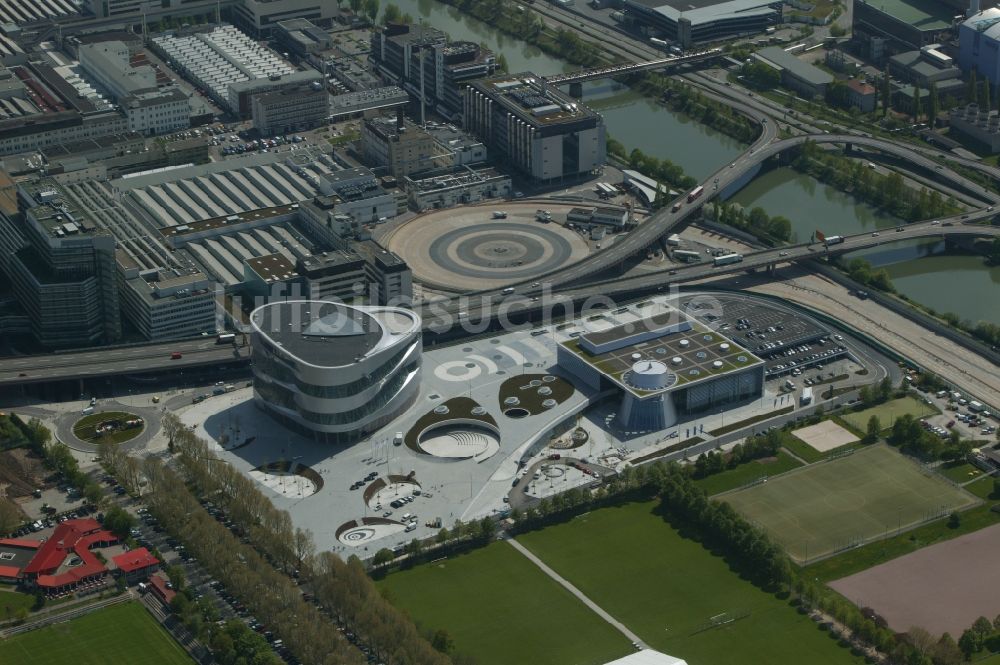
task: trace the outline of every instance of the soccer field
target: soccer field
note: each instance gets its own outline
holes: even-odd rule
[[[633,650],[627,639],[550,578],[508,543],[496,542],[484,548],[446,560],[421,565],[409,570],[393,573],[376,583],[394,604],[410,613],[421,627],[434,631],[445,629],[453,639],[456,651],[473,657],[481,665],[508,665],[512,663],[551,663],[557,665],[599,665],[626,655]]]
[[[0,642],[0,663],[7,665],[94,665],[121,664],[192,665],[193,661],[181,647],[165,632],[139,603],[129,602],[102,609],[65,623],[56,624],[16,636]]]
[[[920,418],[938,413],[934,408],[912,397],[909,396],[893,400],[855,413],[849,413],[841,417],[845,422],[862,432],[866,431],[869,419],[873,415],[877,416],[883,429],[891,427],[894,421],[901,416],[907,414]]]
[[[798,562],[805,562],[909,527],[929,519],[977,503],[975,497],[951,484],[936,474],[926,474],[920,465],[882,443],[830,461],[817,463],[789,473],[768,482],[719,496],[746,518],[763,527]]]
[[[684,660],[690,665],[861,665],[865,660],[854,656],[786,602],[754,586],[731,571],[726,562],[696,542],[683,537],[655,512],[656,502],[642,502],[592,511],[567,523],[517,536],[518,540],[610,614],[640,636],[652,648]],[[526,659],[510,662],[569,663],[565,661]],[[712,626],[712,617],[717,617],[719,625]]]

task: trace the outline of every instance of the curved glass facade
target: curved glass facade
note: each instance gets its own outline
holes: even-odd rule
[[[322,303],[299,301],[291,303],[276,303],[257,309],[251,317],[255,327],[251,339],[256,403],[288,427],[321,441],[347,443],[360,440],[389,422],[412,403],[418,394],[422,344],[419,318],[407,309],[355,307],[357,316],[368,316],[375,324],[375,343],[346,365],[323,366],[323,362],[338,350],[329,347],[300,344],[296,336],[305,333],[286,331],[268,334],[257,325],[258,315],[264,308],[301,307],[320,311]],[[378,334],[378,315],[386,310],[396,316],[403,313],[414,321],[409,331]],[[261,318],[283,316],[288,314],[279,310],[265,313]],[[320,349],[326,356],[311,357],[310,348]],[[296,349],[299,356],[288,349]]]

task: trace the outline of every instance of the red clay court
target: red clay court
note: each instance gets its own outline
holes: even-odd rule
[[[937,636],[946,631],[956,638],[981,615],[991,619],[1000,613],[1000,566],[995,565],[997,554],[1000,550],[1000,524],[914,552],[848,577],[832,582],[830,586],[858,605],[871,607],[885,618],[893,630],[901,632],[919,625]]]

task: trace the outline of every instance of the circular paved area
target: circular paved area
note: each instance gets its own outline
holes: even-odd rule
[[[407,261],[418,281],[460,291],[492,288],[546,273],[582,259],[590,252],[585,237],[556,223],[545,224],[534,220],[537,204],[517,204],[506,202],[492,207],[474,207],[436,211],[414,219],[396,230],[388,240],[389,248]],[[570,206],[547,205],[557,219],[564,217]],[[492,220],[492,211],[500,207],[509,213],[507,219]]]

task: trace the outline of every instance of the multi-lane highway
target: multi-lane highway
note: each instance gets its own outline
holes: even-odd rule
[[[85,350],[73,352],[12,357],[4,358],[0,363],[0,386],[6,385],[38,383],[62,379],[83,379],[160,370],[175,369],[246,361],[249,356],[249,347],[226,344],[217,344],[215,336],[198,339],[155,344]],[[172,358],[175,353],[181,354],[180,358]]]

